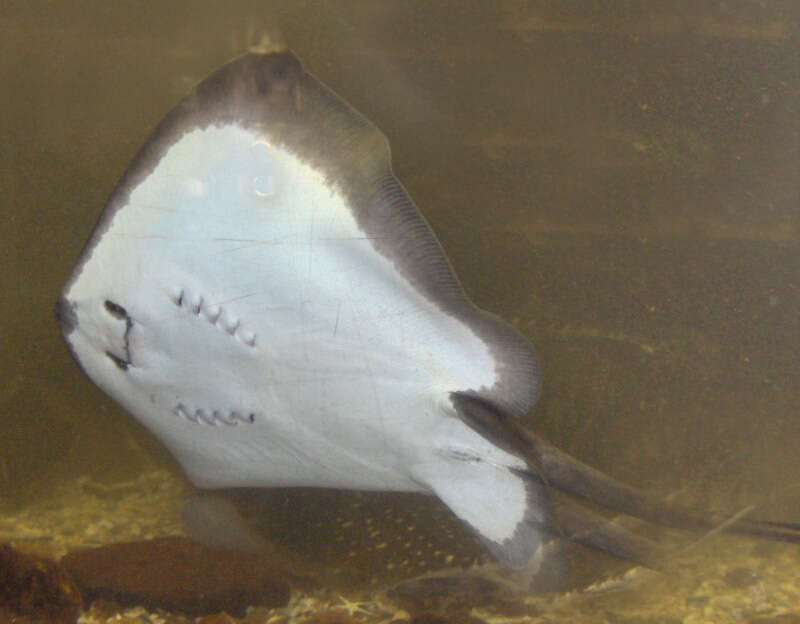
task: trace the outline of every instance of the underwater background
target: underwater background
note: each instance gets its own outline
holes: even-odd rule
[[[73,547],[179,531],[178,510],[187,488],[177,466],[153,439],[79,371],[61,340],[53,310],[59,290],[113,187],[154,125],[195,83],[266,34],[284,39],[308,70],[376,124],[390,139],[394,170],[438,236],[474,303],[511,322],[535,343],[543,369],[543,396],[525,424],[572,455],[632,485],[703,506],[735,511],[753,505],[752,516],[800,523],[800,245],[800,5],[793,1],[675,2],[422,1],[252,2],[3,2],[0,6],[0,290],[3,304],[0,319],[0,538],[58,555]],[[406,495],[303,492],[272,491],[257,509],[270,537],[312,562],[350,566],[349,581],[381,583],[401,567],[409,573],[482,558],[480,549],[437,502]],[[569,557],[588,583],[620,565],[580,552]],[[745,538],[721,538],[702,544],[706,558],[757,547]],[[762,547],[760,560],[797,562],[797,546]]]

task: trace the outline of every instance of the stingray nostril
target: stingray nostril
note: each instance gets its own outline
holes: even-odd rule
[[[124,307],[114,302],[109,300],[105,300],[104,305],[107,312],[116,318],[122,320],[129,318],[127,312]]]

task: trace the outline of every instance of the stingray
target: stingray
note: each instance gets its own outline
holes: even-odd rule
[[[214,72],[168,113],[142,147],[115,188],[61,294],[56,311],[70,352],[88,376],[152,432],[174,455],[191,481],[201,489],[289,486],[424,493],[436,495],[502,565],[517,571],[559,565],[546,557],[551,536],[566,537],[628,559],[652,562],[652,543],[569,502],[553,514],[550,489],[656,522],[691,529],[711,528],[721,518],[658,502],[576,461],[523,428],[518,421],[535,407],[541,376],[532,344],[511,326],[475,306],[465,294],[437,238],[392,171],[387,139],[375,126],[305,70],[289,50],[245,54]],[[795,525],[741,520],[728,529],[793,541],[800,535]]]

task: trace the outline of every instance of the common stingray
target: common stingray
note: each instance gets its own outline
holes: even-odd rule
[[[369,121],[303,69],[291,51],[244,54],[211,74],[167,114],[140,150],[114,190],[61,294],[56,311],[71,354],[90,378],[132,414],[169,449],[198,488],[300,486],[431,493],[439,498],[478,538],[497,561],[514,570],[536,571],[545,561],[550,537],[568,538],[625,558],[653,564],[653,544],[573,503],[565,504],[551,523],[550,489],[654,522],[687,529],[710,529],[726,518],[658,501],[577,461],[522,427],[519,420],[533,409],[540,386],[539,366],[531,343],[507,323],[477,308],[466,296],[437,238],[393,173],[387,138]],[[792,542],[800,536],[795,525],[740,519],[726,529]]]

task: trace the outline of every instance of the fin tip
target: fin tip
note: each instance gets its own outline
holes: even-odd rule
[[[252,44],[248,48],[248,52],[253,54],[264,55],[283,53],[288,51],[288,47],[285,41],[280,37],[264,33],[260,37],[258,41]]]

